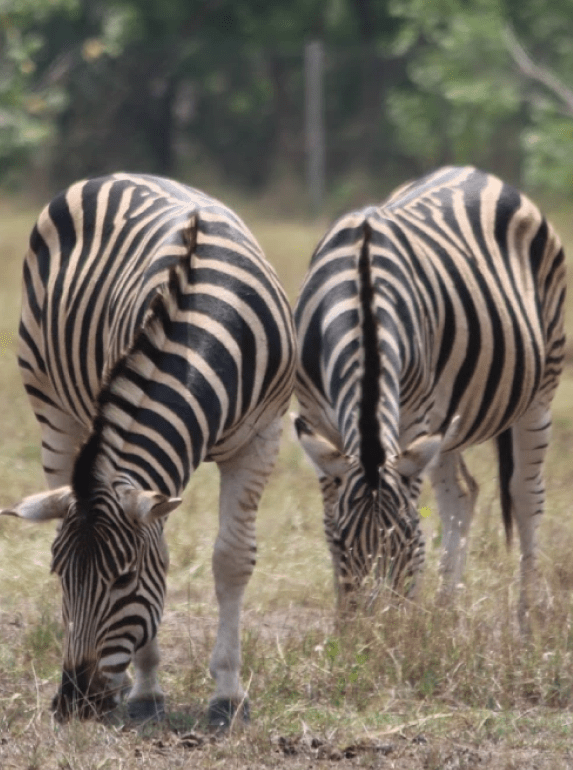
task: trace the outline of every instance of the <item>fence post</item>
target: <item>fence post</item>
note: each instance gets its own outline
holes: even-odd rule
[[[325,187],[325,151],[323,105],[323,68],[324,56],[323,45],[321,41],[315,40],[306,43],[304,59],[305,78],[305,135],[307,178],[307,186],[311,207],[313,214],[318,214],[322,209]]]

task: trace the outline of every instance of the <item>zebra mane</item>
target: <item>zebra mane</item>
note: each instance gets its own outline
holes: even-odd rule
[[[89,437],[80,450],[75,460],[71,483],[75,495],[78,501],[84,502],[89,499],[93,486],[95,461],[99,454],[101,441],[101,433],[103,425],[101,415],[97,414],[92,425],[92,431]]]
[[[373,489],[377,489],[379,482],[379,467],[385,463],[385,453],[380,439],[378,410],[381,393],[380,383],[382,370],[378,340],[377,327],[378,323],[374,303],[374,291],[369,254],[369,246],[372,235],[372,228],[366,219],[364,225],[364,237],[358,260],[359,303],[361,311],[362,341],[364,356],[361,396],[360,400],[358,426],[360,439],[360,460],[364,469],[366,480]]]
[[[141,359],[148,353],[162,348],[162,342],[169,333],[174,313],[179,306],[181,296],[191,280],[190,257],[194,251],[197,239],[197,218],[195,214],[182,234],[187,251],[169,271],[167,280],[151,301],[142,324],[138,330],[130,347],[123,352],[105,377],[96,404],[96,414],[93,421],[91,434],[77,455],[72,476],[72,488],[79,501],[88,501],[97,483],[106,482],[106,466],[100,462],[106,445],[112,447],[112,453],[106,453],[109,460],[113,462],[113,444],[122,441],[118,432],[106,430],[108,426],[118,425],[126,429],[126,417],[131,423],[133,410],[122,409],[129,400],[126,396],[129,389],[129,372],[139,373]]]

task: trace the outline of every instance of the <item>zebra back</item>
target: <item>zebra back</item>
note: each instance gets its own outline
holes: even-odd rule
[[[34,373],[25,384],[31,397],[50,399],[56,408],[73,416],[92,436],[92,456],[96,442],[141,486],[172,495],[181,492],[191,473],[203,459],[222,459],[247,439],[253,421],[286,408],[292,383],[293,352],[291,315],[285,294],[273,269],[241,219],[221,203],[196,190],[170,180],[143,175],[117,174],[75,184],[45,207],[33,231],[24,268],[24,303],[20,334],[20,363],[24,372]],[[39,375],[46,383],[38,387]]]
[[[444,521],[468,521],[478,488],[457,454],[466,447],[500,435],[503,510],[507,526],[510,476],[514,473],[512,447],[505,432],[529,414],[531,431],[548,431],[547,411],[560,375],[564,346],[563,310],[565,293],[564,251],[552,227],[528,198],[493,176],[471,168],[446,167],[400,188],[381,205],[352,212],[336,221],[316,247],[294,311],[299,353],[295,388],[301,411],[296,426],[301,442],[317,468],[323,493],[325,527],[338,579],[346,588],[356,586],[375,563],[394,563],[380,569],[394,584],[398,561],[417,571],[424,555],[416,508],[421,472],[433,458],[440,462],[450,451],[458,460],[442,460],[447,469],[436,483],[454,512],[444,511]],[[467,504],[459,518],[449,495],[454,483]],[[536,513],[543,509],[541,478],[529,495]],[[527,455],[524,438],[518,450]],[[542,441],[527,457],[545,446]],[[455,482],[445,483],[448,472]]]
[[[461,416],[455,445],[460,448],[496,436],[519,417],[540,392],[550,399],[560,373],[564,342],[562,314],[565,290],[565,270],[562,246],[553,228],[528,198],[495,177],[471,168],[445,168],[400,188],[379,207],[370,207],[341,217],[317,246],[294,310],[300,352],[296,388],[299,399],[324,434],[348,454],[358,456],[365,431],[358,425],[363,408],[356,408],[380,381],[377,415],[383,452],[392,455],[420,433],[444,432],[456,414]],[[371,306],[376,318],[379,377],[366,364],[369,350],[367,321]],[[361,284],[360,254],[367,236],[373,298],[368,301]]]

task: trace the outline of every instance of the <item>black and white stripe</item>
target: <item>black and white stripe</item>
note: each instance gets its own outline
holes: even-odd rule
[[[508,536],[514,519],[519,532],[522,555],[521,617],[525,616],[534,590],[536,566],[536,529],[545,501],[542,465],[548,442],[551,400],[561,372],[564,343],[563,317],[565,274],[563,250],[554,230],[529,199],[495,177],[471,168],[447,167],[399,189],[385,203],[348,214],[337,221],[316,248],[294,312],[300,352],[295,388],[301,407],[296,426],[303,446],[317,469],[323,492],[325,527],[341,595],[359,586],[370,573],[384,578],[396,588],[412,590],[425,553],[416,507],[422,470],[428,466],[443,523],[442,596],[447,597],[461,577],[477,488],[462,459],[463,448],[497,437],[502,505]]]
[[[220,612],[220,627],[210,667],[217,686],[211,709],[212,722],[225,721],[245,696],[239,680],[240,655],[239,618],[242,595],[255,563],[255,516],[261,494],[279,449],[280,419],[291,397],[295,364],[292,314],[277,276],[241,219],[219,202],[198,191],[169,180],[145,175],[116,174],[75,184],[46,206],[33,230],[25,263],[19,358],[24,383],[41,428],[43,466],[51,492],[24,499],[12,512],[29,519],[62,518],[62,523],[53,545],[53,569],[61,577],[66,628],[63,683],[54,707],[61,717],[74,709],[82,715],[111,706],[125,683],[125,669],[133,660],[136,679],[128,701],[131,713],[142,718],[161,709],[162,694],[155,677],[159,658],[155,635],[162,615],[168,558],[163,536],[164,517],[177,506],[191,474],[204,459],[217,462],[221,472],[220,529],[212,559]]]

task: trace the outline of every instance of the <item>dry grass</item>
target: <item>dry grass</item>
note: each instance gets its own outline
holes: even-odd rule
[[[0,519],[0,768],[84,769],[153,767],[157,770],[180,767],[225,768],[286,767],[298,770],[336,763],[337,768],[471,768],[552,770],[573,766],[569,741],[573,720],[573,620],[570,591],[573,584],[573,525],[568,514],[572,474],[569,455],[573,446],[573,374],[569,365],[556,400],[554,436],[548,464],[549,509],[541,527],[544,612],[529,644],[523,644],[516,629],[517,552],[506,553],[500,519],[492,448],[487,445],[468,452],[468,461],[481,486],[465,582],[454,610],[438,610],[433,603],[439,547],[439,526],[433,500],[426,489],[422,503],[435,512],[423,521],[428,543],[428,560],[421,600],[416,606],[390,607],[336,626],[329,559],[322,532],[320,503],[316,481],[287,427],[277,469],[263,498],[259,521],[259,563],[248,589],[244,617],[244,682],[249,684],[253,721],[249,728],[215,740],[204,733],[204,708],[212,689],[207,667],[215,634],[216,610],[210,568],[211,551],[216,529],[217,473],[212,465],[200,468],[186,491],[184,506],[168,522],[172,561],[166,612],[160,635],[164,652],[162,683],[168,695],[169,723],[138,730],[122,725],[73,723],[62,728],[51,720],[48,703],[58,683],[61,641],[59,586],[49,571],[49,552],[54,527]],[[14,354],[18,312],[21,257],[36,211],[21,213],[5,204],[0,209],[3,274],[0,325],[0,420],[3,441],[0,453],[0,506],[42,487],[37,431],[19,380]],[[294,297],[322,226],[259,220],[246,217]],[[560,218],[573,255],[573,230],[567,232]]]

